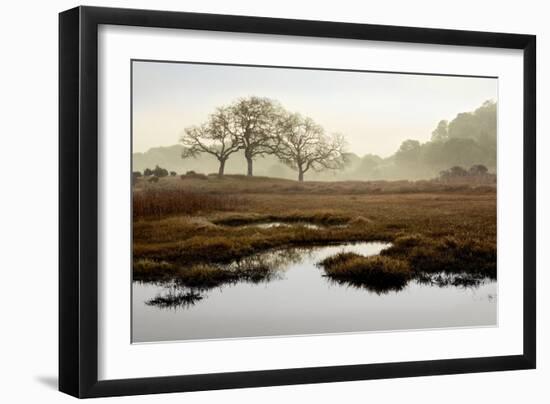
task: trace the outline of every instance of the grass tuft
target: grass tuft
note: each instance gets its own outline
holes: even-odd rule
[[[347,282],[358,285],[363,285],[382,290],[387,289],[399,289],[405,286],[412,276],[407,262],[392,258],[381,256],[364,256],[353,253],[339,253],[320,262],[327,276],[335,280]]]

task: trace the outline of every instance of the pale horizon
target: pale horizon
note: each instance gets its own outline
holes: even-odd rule
[[[497,79],[487,78],[388,73],[336,71],[305,69],[277,68],[161,62],[133,61],[133,152],[147,152],[150,148],[176,145],[185,127],[202,124],[217,107],[229,104],[239,98],[251,96],[266,97],[280,102],[287,110],[311,117],[330,133],[341,133],[347,138],[348,151],[358,155],[373,154],[386,158],[396,152],[403,140],[411,139],[426,142],[441,119],[451,121],[458,113],[474,111],[487,100],[497,101]]]

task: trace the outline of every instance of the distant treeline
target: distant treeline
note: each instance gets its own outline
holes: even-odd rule
[[[382,160],[374,156],[367,156],[363,158],[361,171],[373,177],[384,177],[389,179],[406,178],[427,178],[432,177],[440,171],[453,166],[463,166],[468,167],[479,164],[485,166],[493,173],[496,169],[496,154],[497,138],[496,131],[497,123],[496,116],[497,104],[493,101],[486,101],[483,105],[474,111],[461,113],[450,122],[444,120],[440,121],[432,133],[431,140],[422,144],[416,140],[407,140],[402,143],[398,151],[388,159]]]
[[[430,140],[424,143],[411,139],[405,140],[394,154],[386,158],[371,154],[360,157],[353,153],[346,153],[346,165],[341,169],[336,171],[310,172],[308,180],[374,180],[427,179],[440,177],[440,173],[454,167],[461,167],[467,174],[472,166],[484,166],[487,170],[487,174],[496,172],[497,123],[496,118],[497,104],[493,101],[487,101],[475,111],[461,113],[449,122],[442,120],[435,126]],[[154,148],[145,153],[134,153],[133,158],[134,170],[139,171],[158,165],[174,172],[183,173],[192,170],[202,173],[214,173],[219,171],[219,161],[213,156],[204,153],[193,159],[182,159],[183,145]],[[276,156],[267,154],[254,159],[254,175],[296,179],[296,171],[283,163]],[[247,173],[247,162],[243,150],[238,150],[233,154],[234,158],[228,159],[225,168],[225,173],[238,174]]]
[[[431,179],[432,182],[473,183],[478,183],[491,184],[496,183],[496,174],[489,173],[487,167],[480,164],[476,164],[467,169],[460,166],[454,166],[446,170],[442,170],[437,177]],[[140,171],[133,171],[132,175],[134,182],[139,178],[143,177],[150,182],[158,182],[159,178],[170,176],[176,176],[177,172],[165,170],[157,165],[153,170],[146,168],[143,173]],[[180,175],[180,178],[184,180],[191,179],[197,179],[206,180],[211,176],[220,176],[215,173],[211,173],[207,175],[203,173],[197,173],[192,170]],[[395,183],[401,181],[390,181]]]

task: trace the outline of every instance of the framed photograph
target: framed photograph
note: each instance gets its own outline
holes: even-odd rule
[[[78,398],[480,372],[535,368],[535,160],[536,36],[315,21],[157,11],[80,7],[59,14],[60,170],[59,389]]]

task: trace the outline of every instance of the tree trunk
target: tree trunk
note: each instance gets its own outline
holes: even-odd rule
[[[227,161],[223,160],[220,160],[219,163],[220,163],[219,166],[218,176],[221,177],[224,175],[225,162]]]
[[[253,176],[253,159],[247,157],[247,176]]]
[[[304,173],[303,170],[300,169],[299,171],[299,175],[298,178],[299,182],[303,182],[304,177]]]

